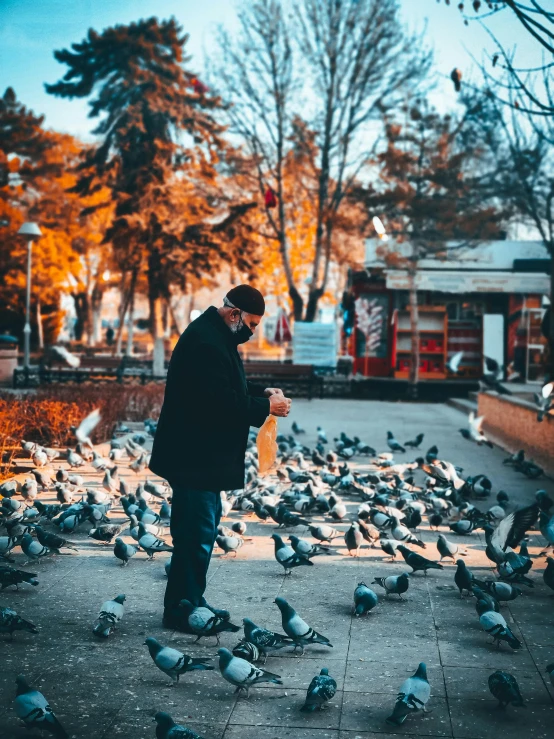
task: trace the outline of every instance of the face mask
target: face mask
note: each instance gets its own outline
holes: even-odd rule
[[[237,327],[236,331],[233,332],[235,340],[238,345],[245,343],[253,336],[253,332],[244,322],[241,314]]]

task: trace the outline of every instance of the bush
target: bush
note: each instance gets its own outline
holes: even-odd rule
[[[101,419],[92,435],[92,441],[97,444],[110,438],[117,423],[123,421],[144,421],[147,417],[158,418],[162,405],[165,385],[153,384],[141,386],[106,384],[43,388],[15,395],[10,393],[0,393],[0,479],[7,477],[15,454],[20,450],[20,440],[33,441],[45,446],[62,447],[75,445],[76,441],[71,426],[77,426],[83,418],[95,408],[100,410]]]

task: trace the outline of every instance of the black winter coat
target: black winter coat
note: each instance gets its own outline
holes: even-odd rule
[[[169,365],[163,404],[154,440],[149,468],[156,474],[169,481],[172,487],[181,486],[214,491],[237,489],[244,486],[245,467],[244,460],[250,426],[261,427],[269,413],[269,399],[263,396],[263,390],[247,383],[243,365],[232,333],[215,308],[211,307],[187,327],[176,344]]]

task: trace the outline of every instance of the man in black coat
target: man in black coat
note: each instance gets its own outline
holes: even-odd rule
[[[194,606],[205,606],[228,618],[228,612],[210,607],[204,599],[207,572],[221,516],[221,490],[243,489],[245,480],[245,454],[250,426],[260,427],[269,414],[287,417],[292,402],[277,388],[257,388],[248,383],[237,347],[251,338],[265,311],[265,302],[260,292],[249,285],[239,285],[227,294],[222,308],[210,307],[187,327],[177,342],[169,365],[164,399],[154,440],[149,468],[156,474],[166,479],[173,489],[172,510],[170,527],[174,548],[164,602],[164,626],[188,632],[187,613],[179,604],[184,598]]]

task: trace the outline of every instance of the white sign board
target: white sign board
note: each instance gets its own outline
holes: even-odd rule
[[[294,325],[293,340],[293,364],[309,364],[320,367],[335,367],[337,363],[337,329],[335,324],[313,322],[309,323],[296,321]]]
[[[416,290],[428,290],[449,293],[473,293],[486,292],[540,294],[548,294],[550,278],[547,274],[533,273],[489,272],[438,271],[432,271],[420,270],[415,277]],[[391,271],[386,272],[386,286],[390,289],[409,290],[409,281],[407,273],[401,270]]]

